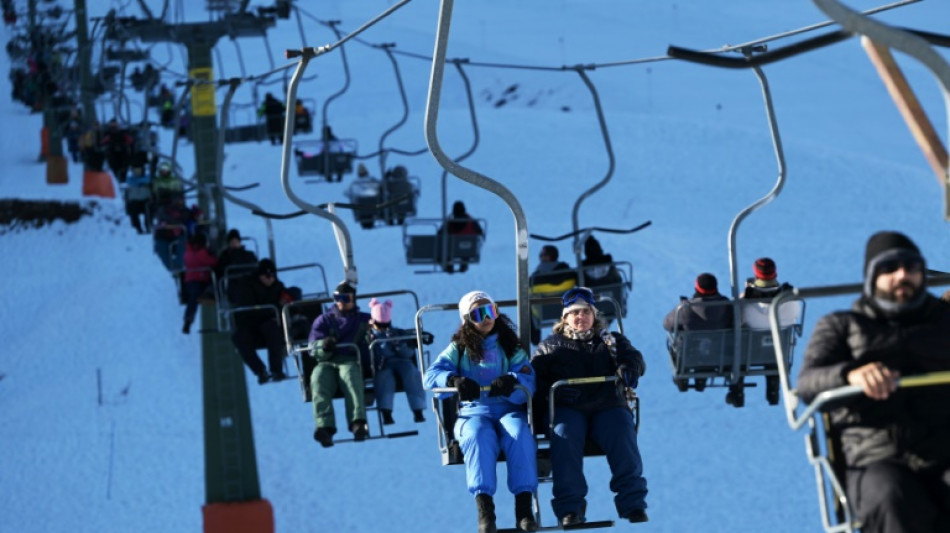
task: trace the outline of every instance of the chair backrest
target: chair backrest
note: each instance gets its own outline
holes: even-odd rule
[[[451,235],[448,237],[449,243],[449,251],[448,260],[450,261],[463,259],[471,263],[477,263],[480,258],[480,252],[482,241],[482,236],[478,235]]]
[[[407,264],[430,264],[436,262],[438,257],[437,237],[434,235],[420,235],[407,235],[405,243]]]

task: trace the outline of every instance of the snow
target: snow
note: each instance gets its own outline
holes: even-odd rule
[[[170,280],[145,238],[130,228],[119,200],[83,198],[80,165],[70,164],[68,185],[46,185],[44,166],[37,163],[41,118],[5,98],[2,102],[0,197],[96,202],[96,215],[77,222],[0,233],[5,298],[0,301],[0,335],[6,342],[0,368],[0,532],[198,531],[205,502],[200,335],[181,335],[181,312]],[[778,172],[758,83],[751,71],[729,71],[669,60],[588,71],[603,105],[617,164],[611,181],[579,207],[580,226],[630,228],[650,219],[652,226],[632,235],[598,234],[607,252],[636,266],[625,331],[647,359],[649,370],[641,381],[642,421],[639,439],[649,485],[650,523],[636,526],[641,531],[820,531],[815,488],[800,434],[788,429],[781,408],[766,405],[761,387],[749,390],[745,409],[727,406],[721,389],[681,393],[671,384],[662,318],[702,270],[716,273],[723,288],[729,287],[728,230],[734,216],[773,188]],[[856,39],[767,66],[789,174],[779,197],[741,222],[737,237],[738,277],[744,279],[759,256],[775,258],[780,278],[800,287],[859,282],[866,238],[880,228],[907,232],[923,250],[932,269],[950,269],[942,191]],[[312,414],[293,380],[261,387],[246,371],[262,497],[273,505],[277,531],[450,531],[475,528],[475,508],[464,486],[463,467],[441,467],[433,417],[415,426],[403,398],[396,398],[397,429],[420,429],[421,436],[320,448],[312,439]],[[455,5],[448,56],[476,62],[555,67],[663,56],[669,44],[708,50],[825,20],[810,2],[668,2],[486,0]],[[521,201],[531,234],[557,235],[569,232],[576,197],[605,178],[608,164],[592,98],[575,72],[466,66],[476,101],[479,146],[463,165],[504,184]],[[391,64],[371,43],[398,42],[399,61],[409,100],[409,121],[387,139],[387,145],[413,151],[424,146],[423,125],[430,61],[438,14],[438,3],[414,1],[346,45],[352,86],[328,108],[335,134],[358,139],[361,153],[376,151],[380,135],[402,117]],[[423,304],[450,303],[476,287],[504,300],[515,296],[515,234],[512,213],[498,197],[448,176],[446,200],[464,199],[470,213],[489,221],[482,261],[464,274],[418,274],[404,262],[400,227],[362,230],[345,210],[363,293],[410,288]],[[261,184],[239,196],[277,214],[297,211],[280,186],[280,150],[269,144],[227,145],[224,180],[227,185]],[[332,287],[343,276],[342,264],[329,223],[309,216],[274,222],[277,265],[320,262]],[[447,67],[438,128],[442,147],[453,157],[468,151],[474,140],[462,83],[452,65]],[[404,164],[422,181],[420,217],[438,217],[442,214],[441,169],[427,153],[416,158],[391,155],[387,165]],[[313,59],[299,95],[320,104],[343,85],[339,52]],[[889,23],[945,34],[950,5],[929,0],[878,16]],[[921,65],[900,54],[897,58],[943,138],[947,130],[946,108],[933,78]],[[367,0],[304,7],[322,20],[338,19],[351,31],[393,3]],[[587,461],[590,519],[615,517],[605,460]],[[308,202],[343,201],[352,174],[341,184],[305,184],[291,172],[293,190]],[[262,253],[268,248],[266,226],[244,208],[227,204],[228,225],[256,239]],[[261,39],[239,41],[248,75],[270,69]],[[293,18],[268,33],[273,55],[302,44]],[[807,302],[804,343],[817,317],[848,304],[850,297]],[[457,323],[457,315],[445,312],[425,321],[440,350]],[[234,44],[220,41],[219,77],[240,75]],[[158,44],[152,56],[174,72],[185,72],[178,49]],[[513,501],[502,484],[496,497],[500,527],[513,526]],[[335,42],[332,32],[304,18],[308,46]],[[410,327],[412,309],[401,299],[393,310],[396,325]],[[193,169],[194,149],[184,142],[177,151],[184,169]],[[542,516],[551,525],[550,486],[541,486]],[[323,281],[304,277],[284,280],[315,291]],[[516,98],[496,106],[505,89],[516,84]],[[108,2],[92,2],[90,16],[105,14]],[[251,102],[251,88],[241,88],[234,103]],[[530,241],[531,269],[543,242]],[[561,242],[561,256],[573,265],[569,243]],[[257,87],[281,95],[281,83]],[[161,149],[171,152],[171,136],[164,135]],[[865,10],[875,4],[862,0],[851,7]],[[10,94],[3,76],[0,92]]]

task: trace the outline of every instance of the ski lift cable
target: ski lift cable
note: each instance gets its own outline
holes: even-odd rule
[[[545,236],[537,234],[530,234],[528,237],[547,242],[557,242],[566,239],[566,238],[593,232],[594,231],[617,234],[630,234],[644,229],[652,224],[652,221],[647,221],[629,229],[608,228],[596,226],[583,228],[554,237]]]
[[[515,222],[517,277],[517,300],[519,337],[526,345],[530,345],[530,332],[531,314],[529,298],[528,273],[528,257],[527,220],[518,198],[500,183],[484,175],[460,165],[447,156],[440,144],[438,134],[438,118],[452,13],[454,0],[442,0],[436,34],[436,42],[432,65],[429,90],[425,116],[425,128],[426,138],[430,151],[441,166],[460,179],[497,195],[506,203],[512,212]]]
[[[760,38],[737,45],[728,45],[713,49],[705,50],[703,52],[711,53],[735,51],[751,46],[755,46],[835,24],[835,21],[831,20],[813,24],[796,29]],[[507,69],[552,71],[569,70],[575,68],[566,66],[550,66],[470,61],[470,66]],[[592,63],[585,67],[589,70],[665,61],[676,58],[668,54],[663,56],[654,56],[611,62]],[[919,2],[922,0],[902,0],[880,6],[863,11],[864,14],[874,14],[911,4]],[[405,51],[396,50],[392,53],[427,61],[432,61],[432,56]],[[314,20],[322,24],[328,23],[298,7],[297,9]],[[373,46],[369,43],[358,39],[357,41],[368,46]]]

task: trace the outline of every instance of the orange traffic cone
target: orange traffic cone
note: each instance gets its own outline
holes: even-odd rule
[[[204,522],[203,533],[273,533],[275,529],[272,505],[267,499],[239,502],[214,503],[203,506],[202,510]]]
[[[115,189],[110,175],[104,171],[97,171],[85,170],[83,174],[83,183],[82,192],[84,196],[99,196],[105,198],[115,198]]]

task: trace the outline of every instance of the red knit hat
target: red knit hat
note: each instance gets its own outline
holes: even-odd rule
[[[763,257],[756,260],[753,266],[754,274],[757,279],[768,280],[776,279],[777,275],[776,266],[774,261],[767,257]]]

